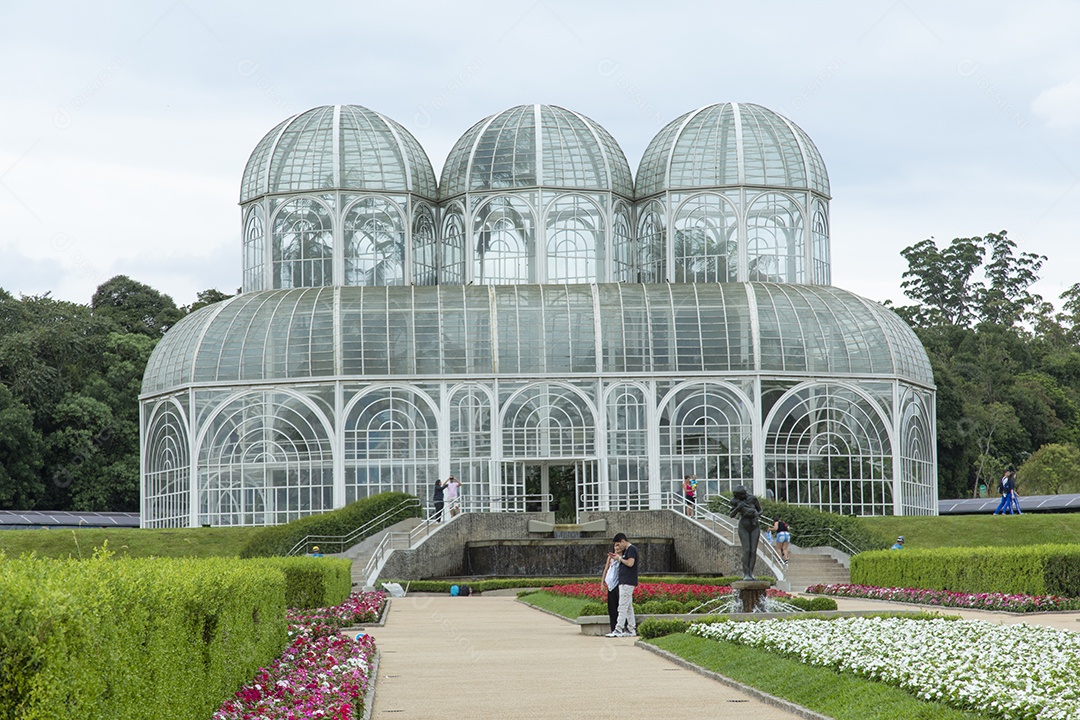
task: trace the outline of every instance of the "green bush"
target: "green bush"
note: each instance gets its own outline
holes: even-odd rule
[[[783,601],[794,606],[804,611],[810,612],[825,611],[832,611],[838,609],[837,603],[833,598],[827,597],[804,598],[798,596],[786,599]]]
[[[599,582],[599,578],[574,576],[561,578],[498,578],[471,580],[467,583],[474,592],[484,592],[499,589],[528,588],[539,588],[575,584],[594,584]],[[729,586],[732,582],[743,579],[740,577],[690,577],[642,576],[639,582],[646,583],[695,584],[700,585]],[[410,592],[427,592],[448,593],[452,584],[459,584],[463,581],[429,580],[386,580],[382,582],[397,582]]]
[[[651,600],[635,605],[635,612],[639,614],[664,614],[664,601],[656,600]]]
[[[226,559],[111,559],[103,552],[90,561],[45,560],[30,556],[0,564],[0,717],[24,720],[145,720],[166,716],[180,720],[205,720],[261,667],[280,655],[287,642],[285,618],[285,575],[266,564],[242,563]]]
[[[334,606],[342,603],[347,599],[351,591],[351,560],[336,558],[287,557],[289,558],[270,558],[257,561],[266,563],[284,573],[285,579],[285,603],[288,608],[314,608]]]
[[[388,511],[398,509],[370,530],[369,535],[411,517],[420,517],[421,509],[416,506],[397,507],[413,496],[404,493],[388,492],[359,500],[340,509],[306,517],[281,525],[266,527],[248,539],[240,552],[241,558],[284,556],[299,542],[310,536],[328,536],[335,537],[348,535]],[[312,543],[322,545],[323,552],[340,552],[347,548],[331,547],[325,540]]]
[[[816,509],[760,498],[764,516],[775,519],[780,517],[790,526],[793,545],[805,546],[807,542],[800,542],[801,537],[814,544],[821,544],[826,541],[814,542],[814,536],[824,537],[824,530],[832,529],[862,551],[888,548],[891,543],[865,525],[859,518],[820,511]],[[708,505],[711,511],[726,514],[718,499],[713,498]]]
[[[584,605],[581,609],[579,616],[605,616],[609,613],[606,604],[591,602]]]
[[[852,558],[851,583],[887,587],[917,588],[969,593],[985,593],[996,592],[1014,594],[1080,596],[1080,545],[1033,545],[1016,547],[966,547],[860,553]]]
[[[641,622],[637,627],[637,631],[640,638],[647,640],[672,634],[685,632],[688,628],[690,623],[684,620],[678,619],[656,618],[650,618]]]
[[[664,614],[680,614],[684,612],[684,603],[677,600],[669,600],[663,602],[660,612]]]

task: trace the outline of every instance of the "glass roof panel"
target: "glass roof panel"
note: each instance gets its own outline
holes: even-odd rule
[[[596,374],[596,327],[602,342],[601,373],[650,372],[658,374],[753,371],[754,326],[747,292],[754,292],[761,372],[776,373],[897,376],[932,387],[933,378],[927,356],[914,333],[895,314],[880,305],[834,287],[764,283],[703,283],[693,284],[630,285],[343,287],[264,291],[244,294],[188,315],[162,339],[149,360],[142,392],[157,393],[195,382],[212,383],[335,377],[335,349],[341,347],[341,374],[353,376],[507,374]],[[492,339],[498,337],[498,363],[493,361]]]
[[[444,166],[440,188],[440,199],[448,199],[467,191],[480,192],[515,188],[542,187],[612,191],[630,199],[633,191],[630,169],[623,153],[610,133],[588,118],[556,106],[542,105],[525,105],[512,108],[477,123],[460,138],[451,151]],[[537,114],[541,119],[537,129]],[[537,168],[538,154],[541,166]]]
[[[694,189],[743,185],[810,189],[828,196],[829,186],[825,166],[816,147],[805,133],[788,119],[762,106],[743,103],[722,103],[709,106],[685,115],[663,128],[650,143],[639,166],[636,189],[638,198],[643,198],[664,190]]]
[[[262,139],[249,159],[241,189],[241,203],[246,202],[266,193],[298,192],[336,188],[380,192],[404,192],[409,190],[428,199],[435,199],[437,192],[435,177],[428,158],[416,139],[401,125],[378,113],[360,106],[323,106],[311,109],[280,124]]]

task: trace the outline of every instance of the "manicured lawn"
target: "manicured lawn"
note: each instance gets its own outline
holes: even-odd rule
[[[758,649],[686,635],[681,633],[655,639],[649,642],[700,666],[838,720],[973,720],[983,715],[954,710],[941,704],[922,701],[903,691],[880,683],[861,679],[849,674],[811,666]]]
[[[107,541],[109,550],[119,556],[134,557],[194,557],[237,556],[240,549],[253,532],[257,532],[259,528],[233,528],[147,529],[130,528],[112,529],[92,529],[8,530],[0,531],[0,550],[11,558],[33,550],[38,556],[54,558],[87,558]]]
[[[577,598],[557,595],[543,590],[525,595],[520,598],[523,602],[555,613],[572,620],[576,620],[580,613],[581,608],[592,601],[586,598]]]
[[[905,537],[905,546],[911,548],[925,548],[971,546],[1009,546],[1057,543],[1080,543],[1080,513],[1062,513],[1056,514],[1026,513],[1022,515],[1004,516],[984,515],[920,517],[883,517],[861,518],[868,528],[891,541],[901,534]]]

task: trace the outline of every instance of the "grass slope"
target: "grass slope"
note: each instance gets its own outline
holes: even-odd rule
[[[861,679],[853,675],[811,666],[758,649],[686,635],[680,633],[648,641],[655,645],[707,669],[838,720],[975,720],[983,715],[956,710],[941,704],[919,700],[905,691],[880,683]]]
[[[521,596],[520,600],[535,607],[544,609],[575,621],[580,614],[581,609],[591,601],[585,599],[562,596],[543,591],[540,591]]]
[[[59,558],[90,558],[96,548],[108,541],[108,549],[121,557],[234,557],[250,536],[261,528],[234,527],[228,528],[154,529],[125,528],[113,529],[82,528],[78,529],[22,530],[0,530],[0,550],[11,558],[33,551],[40,557]]]
[[[1028,513],[1018,516],[970,515],[926,517],[868,517],[860,519],[868,529],[893,541],[898,535],[904,535],[906,547],[920,549],[943,547],[1034,545],[1052,543],[1080,543],[1080,513],[1061,513],[1057,514]]]

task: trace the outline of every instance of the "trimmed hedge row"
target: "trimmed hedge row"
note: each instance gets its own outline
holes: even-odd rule
[[[264,563],[281,571],[285,577],[285,603],[288,608],[306,609],[335,606],[345,602],[351,591],[351,561],[343,558],[281,557],[263,559],[252,561]]]
[[[699,601],[689,601],[684,603],[677,600],[652,600],[639,604],[635,604],[635,613],[642,615],[671,614],[686,614],[691,612],[701,605]],[[794,596],[788,598],[784,598],[783,601],[804,611],[832,611],[837,610],[837,603],[832,598],[826,597],[806,598]],[[607,615],[608,611],[606,604],[600,603],[586,603],[580,611],[578,616]]]
[[[477,593],[501,589],[550,587],[559,585],[597,583],[601,580],[597,577],[586,577],[577,576],[566,578],[500,578],[476,580],[400,580],[384,582],[398,582],[404,589],[407,585],[408,592],[429,592],[448,593],[452,585],[468,584],[471,590]],[[638,580],[643,583],[661,583],[730,586],[732,582],[742,580],[742,576],[720,577],[689,577],[643,576]]]
[[[1080,596],[1080,545],[1035,545],[1015,547],[981,547],[869,552],[853,556],[851,566],[851,583],[883,587],[918,588],[970,593],[997,592],[1011,594]]]
[[[30,556],[0,562],[0,717],[24,720],[154,720],[165,716],[182,720],[205,720],[258,670],[278,657],[287,643],[285,612],[285,575],[267,563],[238,563],[233,559],[111,559],[99,552],[92,561],[45,560]]]
[[[392,510],[415,496],[397,492],[386,492],[356,501],[338,510],[304,517],[282,525],[266,527],[252,536],[239,552],[241,558],[284,556],[299,542],[309,536],[346,536],[386,512]],[[402,507],[371,529],[370,535],[410,517],[420,517],[421,507]],[[322,547],[323,552],[337,552],[342,549]]]

